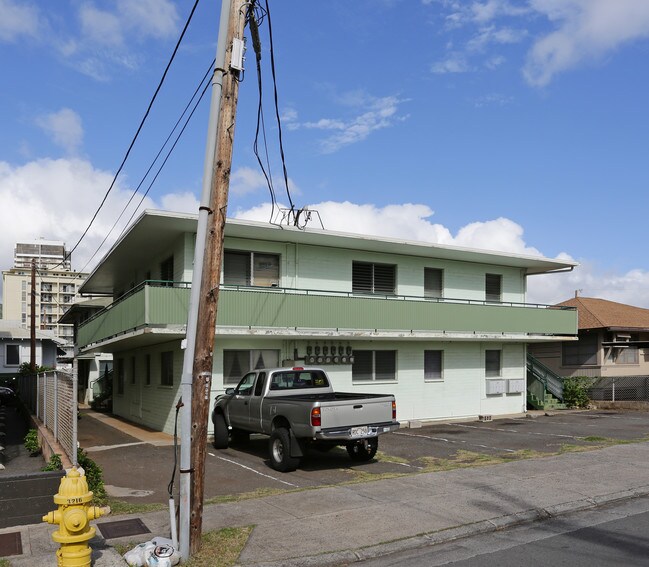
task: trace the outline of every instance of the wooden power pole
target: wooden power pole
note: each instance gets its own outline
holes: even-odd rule
[[[208,214],[208,226],[205,244],[195,343],[191,407],[191,470],[193,477],[191,481],[189,551],[193,555],[200,549],[201,541],[204,492],[204,478],[215,333],[225,225],[235,126],[235,119],[243,51],[243,35],[250,3],[243,0],[232,0],[229,13],[227,43],[222,89],[221,110],[218,118],[216,152],[212,174],[210,204]]]

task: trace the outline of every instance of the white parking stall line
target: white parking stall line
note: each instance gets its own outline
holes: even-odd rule
[[[83,449],[87,452],[96,452],[105,451],[113,449],[122,448],[141,445],[148,444],[142,440],[141,442],[137,442],[127,443],[112,445],[103,445],[93,446]]]
[[[263,473],[252,468],[237,462],[233,460],[218,456],[212,453],[208,452],[209,455],[216,458],[224,461],[241,467],[256,474],[295,488],[299,488],[299,486],[294,484],[277,478],[267,474]]]
[[[522,432],[517,430],[500,428],[492,428],[494,427],[485,428],[463,424],[455,424],[448,424],[453,425],[458,427],[462,427],[474,429],[485,429],[491,431],[498,431],[514,433],[522,435],[531,435],[546,436],[563,438],[576,439],[580,438],[580,436],[571,435],[565,434],[557,434],[538,432]]]
[[[463,444],[467,446],[484,448],[499,451],[503,451],[513,453],[517,452],[515,450],[499,447],[490,446],[481,444],[472,443],[462,440],[451,440],[445,438],[414,434],[410,434],[401,432],[395,432],[394,435],[401,435],[410,437],[414,437],[423,438],[431,440],[440,441],[451,444]]]

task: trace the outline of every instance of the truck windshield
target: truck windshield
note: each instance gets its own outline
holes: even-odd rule
[[[315,370],[304,370],[302,371],[284,371],[273,374],[272,380],[270,386],[270,390],[290,390],[316,388],[325,388],[330,385],[324,372]]]

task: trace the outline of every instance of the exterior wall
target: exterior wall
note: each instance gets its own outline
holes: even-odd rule
[[[529,352],[542,363],[559,375],[565,377],[585,376],[592,377],[644,376],[649,375],[649,347],[640,347],[638,354],[638,364],[620,364],[606,359],[605,347],[601,345],[605,333],[601,332],[598,336],[598,345],[597,364],[585,366],[563,366],[562,361],[562,343],[558,342],[543,344],[529,344]],[[649,341],[649,333],[639,333],[639,339],[643,341]]]
[[[396,395],[399,421],[470,418],[485,414],[496,415],[522,413],[525,409],[525,393],[487,395],[484,363],[485,349],[502,349],[502,379],[525,379],[525,345],[472,342],[435,342],[358,341],[349,343],[356,350],[397,350],[397,380],[353,383],[351,365],[323,365],[329,375],[335,390],[362,393],[390,393]],[[113,412],[129,420],[172,434],[174,427],[175,406],[179,398],[183,353],[178,340],[153,347],[115,353],[114,358]],[[228,349],[275,349],[280,351],[280,361],[292,357],[294,348],[301,352],[314,341],[296,341],[217,337],[214,355],[211,405],[216,396],[226,390],[223,384],[223,350]],[[443,380],[429,382],[424,379],[423,366],[423,350],[443,350],[444,362]],[[160,353],[168,350],[174,351],[174,387],[160,386]],[[117,362],[121,358],[124,362],[124,395],[117,394]],[[151,354],[151,385],[145,385],[145,354]],[[131,360],[134,356],[136,372],[134,382],[131,373]]]
[[[30,363],[30,341],[25,339],[2,339],[0,342],[0,374],[9,375],[18,374],[20,365],[26,362]],[[52,368],[56,367],[56,346],[53,342],[48,340],[44,344],[42,340],[37,340],[36,345],[36,364],[39,366],[44,366]],[[18,365],[6,365],[6,345],[18,344],[20,360]]]
[[[314,290],[352,292],[352,265],[353,261],[372,262],[396,265],[397,295],[424,296],[424,267],[444,269],[444,297],[485,301],[485,273],[499,274],[503,276],[502,302],[525,302],[525,278],[520,269],[400,255],[374,253],[344,249],[226,238],[224,247],[228,249],[280,254],[281,287]]]
[[[113,356],[113,413],[134,422],[139,423],[157,430],[173,433],[174,428],[175,406],[180,396],[180,379],[182,372],[183,352],[180,347],[180,341],[173,341],[149,347],[144,347],[139,349],[116,352]],[[173,370],[173,386],[165,386],[160,384],[161,370],[161,353],[167,351],[174,351]],[[119,360],[123,360],[124,376],[124,394],[118,394],[118,374]],[[146,354],[151,356],[151,383],[146,385]],[[132,373],[132,359],[135,359],[135,374]]]

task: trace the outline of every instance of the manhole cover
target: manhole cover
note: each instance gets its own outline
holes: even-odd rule
[[[4,557],[14,555],[21,555],[22,551],[21,536],[20,532],[12,532],[10,533],[0,534],[0,557]]]
[[[141,520],[136,518],[137,519],[132,519],[100,523],[96,525],[105,539],[110,539],[136,535],[140,534],[151,533],[150,531]]]

